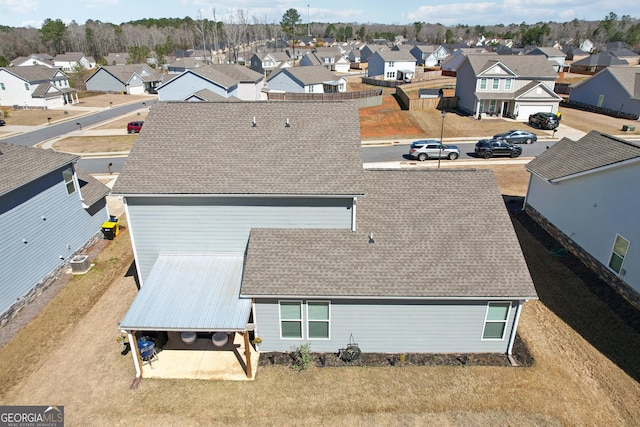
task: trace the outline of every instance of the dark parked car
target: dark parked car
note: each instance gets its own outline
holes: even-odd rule
[[[530,144],[537,141],[537,136],[533,133],[528,131],[520,130],[511,130],[506,132],[494,135],[492,139],[497,139],[504,140],[508,142],[513,144],[518,143],[523,143]]]
[[[489,139],[485,139],[477,142],[475,146],[475,152],[479,157],[488,158],[496,156],[507,156],[515,158],[521,155],[522,151],[522,147],[511,144],[503,140]]]
[[[133,121],[128,123],[127,128],[127,132],[130,133],[139,133],[142,127],[144,122],[142,121]]]
[[[4,120],[0,119],[0,126],[4,126],[6,123]]]
[[[556,129],[559,125],[559,120],[557,115],[552,113],[543,112],[539,112],[529,116],[529,124],[536,127],[549,130]]]

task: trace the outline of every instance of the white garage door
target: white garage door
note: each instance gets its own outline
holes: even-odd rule
[[[134,95],[144,94],[144,86],[129,86],[129,94]]]
[[[553,106],[548,104],[544,104],[524,105],[520,104],[518,108],[518,115],[517,120],[528,120],[530,114],[534,114],[538,112],[553,112]]]

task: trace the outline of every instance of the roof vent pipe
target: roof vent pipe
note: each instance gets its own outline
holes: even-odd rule
[[[257,127],[256,121],[256,117],[254,116],[253,118],[252,127]]]
[[[370,232],[369,239],[369,243],[371,244],[375,243],[375,241],[373,237],[373,232]]]
[[[289,118],[287,118],[286,121],[285,127],[290,127]]]

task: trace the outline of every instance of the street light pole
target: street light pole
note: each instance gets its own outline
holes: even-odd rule
[[[446,115],[446,111],[444,109],[441,113],[442,121],[441,129],[440,142],[440,147],[438,161],[438,169],[440,168],[440,164],[442,151],[443,141],[444,121]]]

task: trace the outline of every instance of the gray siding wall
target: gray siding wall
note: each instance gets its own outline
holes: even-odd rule
[[[303,84],[297,81],[292,79],[290,75],[284,71],[280,71],[268,81],[268,86],[270,90],[289,92],[296,93],[305,93],[305,88]]]
[[[120,92],[126,90],[126,86],[121,82],[107,72],[103,70],[99,70],[86,82],[87,90],[93,91],[112,92]]]
[[[457,352],[464,353],[479,352],[506,353],[518,302],[512,300],[504,340],[482,340],[482,336],[488,301],[427,301],[333,300],[330,306],[330,340],[307,339],[306,308],[303,308],[303,339],[280,339],[279,301],[258,299],[255,304],[256,335],[263,339],[260,351],[288,351],[293,346],[310,343],[312,352],[336,352],[348,344],[351,334],[363,352],[380,352],[391,353],[414,352],[434,353]]]
[[[456,95],[458,98],[458,107],[463,111],[471,113],[476,112],[476,104],[475,91],[477,82],[475,74],[472,69],[471,65],[465,60],[461,66],[457,69],[456,88]]]
[[[351,229],[352,199],[306,198],[293,199],[283,198],[145,198],[127,197],[128,219],[133,234],[138,272],[142,281],[146,278],[158,255],[162,253],[168,254],[187,253],[191,254],[234,253],[244,254],[251,228],[330,228]]]
[[[386,79],[385,72],[385,61],[378,55],[375,54],[368,58],[367,76],[371,77],[376,76],[383,76],[384,79]],[[394,80],[396,79],[391,79]]]
[[[4,312],[53,270],[62,264],[96,234],[100,232],[102,223],[108,219],[106,203],[91,216],[83,207],[77,191],[69,196],[67,192],[60,169],[49,174],[29,184],[0,197],[0,257],[2,261],[0,271],[0,313]],[[65,260],[60,259],[61,255]]]
[[[640,115],[640,100],[632,99],[630,95],[608,71],[604,71],[599,74],[592,77],[579,86],[570,90],[570,101],[590,105],[597,107],[600,96],[604,96],[601,108],[617,111],[638,116]]]
[[[622,268],[627,272],[620,278],[640,293],[640,228],[638,224],[638,212],[640,212],[640,196],[637,183],[640,172],[640,165],[636,163],[568,180],[553,185],[532,174],[526,201],[556,227],[605,266],[608,266],[617,233],[631,242]]]
[[[210,81],[191,73],[187,73],[178,77],[174,80],[163,86],[158,91],[159,101],[180,101],[200,90],[207,89],[223,97],[228,97],[226,90],[220,86],[215,84]]]

